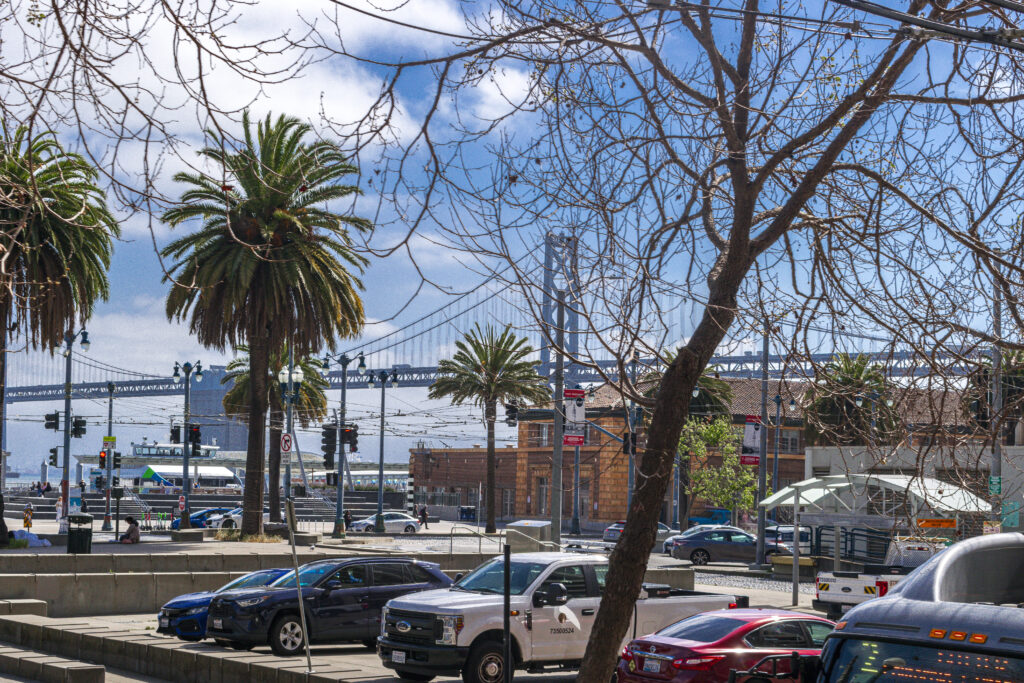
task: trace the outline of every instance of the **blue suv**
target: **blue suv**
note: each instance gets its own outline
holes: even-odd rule
[[[205,637],[209,605],[215,595],[229,591],[266,586],[293,570],[283,569],[268,569],[250,573],[231,582],[214,591],[197,592],[178,596],[162,606],[158,615],[158,633],[174,636],[187,641],[199,641]]]
[[[205,528],[207,519],[215,515],[220,515],[232,510],[234,508],[211,508],[195,512],[190,515],[190,524],[192,528]],[[171,523],[171,530],[177,530],[180,525],[180,517],[176,517]]]

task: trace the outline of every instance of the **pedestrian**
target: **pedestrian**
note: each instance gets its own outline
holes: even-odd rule
[[[34,512],[33,507],[31,503],[27,503],[24,509],[23,514],[23,527],[27,530],[31,529],[32,525],[32,520]]]
[[[424,503],[421,507],[419,511],[419,518],[424,529],[428,529],[428,512],[427,507]]]
[[[81,510],[80,510],[82,514],[88,514],[88,507],[86,498],[84,496],[84,492],[81,501]]]
[[[140,542],[140,533],[138,523],[133,517],[129,516],[125,518],[128,525],[126,532],[119,537],[119,542],[123,544],[136,544]]]
[[[352,523],[352,516],[351,511],[345,509],[343,516],[344,526],[346,530],[350,530]]]
[[[62,519],[63,515],[63,504],[62,499],[58,497],[55,502],[55,517],[58,522]]]

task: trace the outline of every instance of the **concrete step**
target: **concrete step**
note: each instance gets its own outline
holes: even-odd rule
[[[0,642],[0,673],[8,674],[46,683],[101,683],[105,680],[106,672],[104,666],[66,658],[8,643]]]

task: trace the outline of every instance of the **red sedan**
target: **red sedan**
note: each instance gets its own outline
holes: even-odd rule
[[[795,651],[803,655],[818,655],[825,639],[833,629],[833,622],[819,617],[784,610],[768,609],[733,609],[702,613],[675,623],[653,634],[633,640],[623,649],[617,669],[617,683],[653,683],[657,681],[670,681],[674,683],[710,683],[727,681],[731,669],[748,670],[765,657],[778,654],[790,654]],[[789,671],[789,660],[779,661],[777,672]]]

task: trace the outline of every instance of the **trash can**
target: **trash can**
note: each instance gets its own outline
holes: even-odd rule
[[[67,520],[69,525],[67,551],[68,554],[91,554],[92,532],[92,526],[93,516],[86,514],[69,514]]]
[[[558,549],[551,542],[551,521],[533,520],[521,520],[506,525],[506,541],[513,553],[550,551]]]
[[[477,508],[474,506],[461,506],[460,508],[459,517],[460,521],[468,521],[473,522],[477,521]]]

